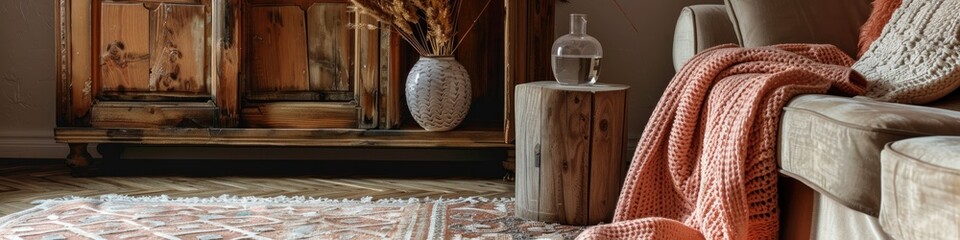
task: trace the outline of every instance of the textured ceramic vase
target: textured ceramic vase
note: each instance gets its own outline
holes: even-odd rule
[[[408,107],[414,119],[420,126],[429,131],[445,131],[453,129],[461,123],[468,113],[471,103],[471,86],[469,77],[465,68],[452,57],[421,57],[409,73],[405,87],[405,94]]]

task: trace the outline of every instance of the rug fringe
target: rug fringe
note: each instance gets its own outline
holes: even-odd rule
[[[225,195],[214,197],[182,197],[172,198],[166,195],[152,196],[132,196],[116,194],[108,194],[94,198],[90,197],[68,196],[58,198],[32,201],[33,204],[43,204],[53,202],[84,201],[98,201],[102,202],[111,201],[145,202],[168,203],[224,203],[243,204],[247,203],[260,204],[298,204],[321,203],[421,203],[444,202],[469,202],[473,203],[492,202],[512,202],[515,198],[495,198],[491,199],[483,197],[468,197],[450,198],[446,199],[442,197],[434,199],[428,197],[424,198],[393,198],[373,200],[373,198],[369,196],[358,199],[342,199],[318,198],[302,196],[286,196],[264,197]]]

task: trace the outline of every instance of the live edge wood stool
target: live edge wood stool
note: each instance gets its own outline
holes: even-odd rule
[[[517,156],[516,177],[516,214],[519,218],[571,225],[591,225],[611,221],[622,183],[625,163],[621,155],[625,145],[626,99],[628,86],[611,84],[579,85],[562,85],[554,81],[544,81],[516,85],[516,152]]]

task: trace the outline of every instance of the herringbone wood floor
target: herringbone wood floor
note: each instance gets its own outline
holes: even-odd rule
[[[488,197],[512,197],[514,193],[513,182],[502,180],[503,172],[499,161],[479,162],[388,162],[366,161],[265,161],[166,160],[139,161],[127,160],[103,164],[96,177],[84,178],[74,178],[61,160],[30,160],[0,159],[0,216],[26,209],[32,206],[30,201],[68,196],[96,196],[106,194],[145,195],[167,195],[177,197],[204,197],[226,195],[269,197],[281,195],[355,199],[367,196],[376,198],[449,197],[481,196]]]

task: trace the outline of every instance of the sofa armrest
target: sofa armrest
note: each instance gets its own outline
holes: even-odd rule
[[[729,43],[738,43],[734,28],[730,20],[726,10],[726,6],[721,4],[713,5],[696,5],[684,7],[682,10],[675,29],[673,48],[673,61],[675,69],[680,70],[678,69],[696,54],[703,50],[719,45]]]

